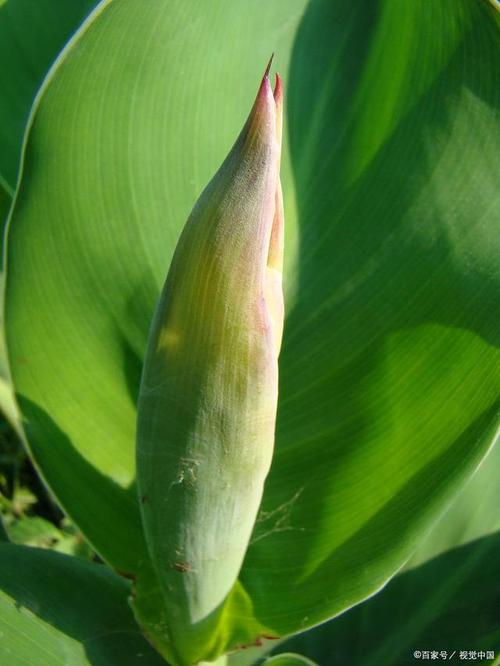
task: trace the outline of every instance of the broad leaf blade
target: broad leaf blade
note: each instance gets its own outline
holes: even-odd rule
[[[500,530],[500,515],[498,509],[500,505],[500,447],[498,443],[483,461],[479,469],[469,481],[434,525],[405,567],[409,569],[421,564],[432,558],[453,548],[494,533]]]
[[[290,135],[301,234],[299,289],[287,324],[281,359],[281,397],[276,453],[264,500],[262,525],[249,552],[242,579],[255,602],[256,614],[279,631],[323,619],[325,607],[336,613],[378,589],[414,549],[431,515],[478,464],[496,433],[499,412],[498,289],[500,278],[495,231],[500,203],[493,167],[498,155],[497,109],[500,99],[498,29],[495,12],[482,3],[445,1],[437,3],[380,2],[376,3],[320,2],[311,4],[298,33],[291,64],[289,105]],[[264,595],[257,571],[273,571],[273,609]],[[318,99],[312,114],[309,100]],[[394,62],[403,70],[395,77]],[[425,40],[425,49],[414,48]]]
[[[73,0],[63,3],[53,0],[7,0],[0,4],[0,88],[2,92],[2,102],[0,106],[0,181],[4,180],[13,191],[16,184],[23,136],[30,109],[36,93],[46,73],[70,36],[77,28],[98,0]]]
[[[46,73],[65,43],[98,0],[74,0],[64,3],[53,0],[6,0],[0,3],[0,88],[2,92],[0,112],[0,255],[3,255],[4,226],[6,222],[17,180],[23,136],[32,103]],[[19,431],[19,417],[12,392],[5,357],[2,319],[0,337],[0,409],[12,425]],[[0,286],[2,318],[3,314],[3,281]],[[3,269],[3,256],[0,256],[0,265]]]
[[[139,632],[127,603],[130,585],[103,566],[54,552],[9,544],[0,544],[0,629],[2,636],[0,643],[0,660],[6,664],[24,664],[36,666],[42,663],[51,666],[67,664],[112,666],[116,664],[158,666],[165,663],[153,650]]]
[[[444,650],[450,655],[461,650],[497,650],[500,643],[498,616],[500,608],[500,594],[498,589],[500,534],[497,533],[445,553],[421,566],[400,575],[375,597],[328,623],[287,641],[279,648],[298,651],[324,664],[335,666],[348,663],[353,666],[375,666],[382,663],[392,666],[415,663],[414,650]]]

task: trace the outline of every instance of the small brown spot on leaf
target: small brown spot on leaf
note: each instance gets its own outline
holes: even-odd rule
[[[172,566],[174,567],[173,568],[182,573],[184,573],[188,572],[192,570],[192,568],[190,564],[186,562],[175,562]]]

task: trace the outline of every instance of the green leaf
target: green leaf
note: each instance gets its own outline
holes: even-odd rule
[[[13,428],[17,431],[20,429],[20,419],[19,414],[10,380],[5,377],[0,376],[0,410],[1,416],[6,418]],[[2,336],[2,332],[0,330],[0,358],[5,351],[2,348],[3,344],[1,340]],[[2,362],[0,359],[0,366]],[[2,325],[0,321],[0,327]]]
[[[9,540],[8,534],[4,525],[4,520],[0,514],[0,542],[8,542]]]
[[[0,7],[0,87],[2,91],[2,103],[0,107],[0,183],[5,184],[12,195],[16,183],[23,136],[30,109],[36,93],[46,73],[67,40],[84,19],[97,0],[73,0],[63,3],[56,0],[6,0]]]
[[[297,654],[287,653],[276,655],[267,659],[263,662],[263,666],[317,666],[316,663],[305,657]]]
[[[41,548],[48,548],[65,554],[91,558],[93,553],[83,539],[81,534],[65,520],[60,528],[56,527],[53,523],[39,516],[23,516],[9,520],[5,519],[5,527],[12,543]]]
[[[498,300],[500,276],[493,239],[500,201],[492,169],[500,146],[496,138],[500,56],[496,15],[482,2],[439,2],[317,3],[311,4],[299,31],[292,60],[288,102],[291,148],[301,229],[300,278],[293,309],[287,319],[281,362],[281,395],[276,454],[264,497],[262,527],[247,555],[241,579],[254,602],[254,613],[280,632],[324,619],[326,606],[333,615],[377,591],[418,544],[431,519],[481,459],[495,435],[499,410]],[[272,603],[259,579],[259,570],[272,576]],[[486,148],[476,152],[476,140]],[[474,140],[469,131],[474,117]]]
[[[103,566],[50,551],[0,543],[0,662],[7,664],[40,665],[55,666],[60,664],[109,666],[135,664],[158,666],[165,663],[152,649],[140,633],[127,603],[130,585]]]
[[[60,537],[60,533],[56,526],[52,523],[38,516],[22,516],[19,518],[11,521],[8,525],[8,530],[12,543],[21,544],[32,546],[50,548]]]
[[[23,137],[30,109],[38,89],[50,66],[69,37],[76,29],[97,0],[73,0],[63,3],[57,0],[6,0],[0,4],[0,88],[3,92],[0,108],[0,255],[3,255],[4,227],[10,207],[17,179]],[[19,417],[11,387],[7,365],[3,329],[3,274],[0,288],[0,383],[0,409],[15,429],[20,430]],[[0,256],[0,266],[3,267],[3,256]]]
[[[281,648],[299,651],[317,660],[320,664],[360,666],[375,666],[379,664],[398,666],[415,663],[414,650],[434,650],[451,652],[463,650],[497,650],[500,639],[498,616],[500,597],[498,586],[500,563],[498,556],[500,545],[500,532],[446,553],[410,571],[405,572],[390,582],[386,588],[373,598],[330,622],[289,640]]]
[[[498,510],[500,503],[500,446],[496,445],[487,456],[479,469],[460,492],[453,502],[436,522],[407,564],[404,568],[412,568],[458,545],[463,545],[481,537],[488,535],[500,530],[500,514]]]
[[[62,504],[100,553],[115,566],[131,573],[145,556],[134,483],[135,404],[149,324],[180,231],[193,204],[227,152],[245,116],[261,64],[275,49],[287,92],[288,142],[282,172],[286,216],[285,281],[287,319],[280,363],[281,380],[275,457],[251,544],[240,577],[242,598],[248,600],[235,621],[267,634],[281,635],[304,628],[341,612],[378,590],[410,556],[431,524],[483,458],[494,436],[498,417],[498,246],[494,235],[499,205],[495,166],[500,149],[495,112],[500,94],[497,14],[487,3],[470,0],[377,0],[319,0],[310,4],[272,0],[256,7],[242,0],[218,0],[210,6],[184,0],[150,0],[145,8],[133,0],[106,1],[47,81],[30,133],[23,176],[10,231],[7,298],[9,354],[34,457]],[[235,647],[237,630],[229,617],[226,644]]]
[[[13,192],[9,185],[4,181],[0,175],[0,220],[6,220],[10,207],[12,200],[12,196]],[[2,248],[3,246],[3,227],[2,229]]]

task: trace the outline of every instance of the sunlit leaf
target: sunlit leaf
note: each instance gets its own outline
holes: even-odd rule
[[[0,267],[3,267],[3,245],[4,227],[17,180],[22,141],[30,109],[38,89],[46,73],[65,43],[98,0],[73,0],[63,3],[57,0],[4,0],[0,5],[0,88],[2,92],[0,107]],[[3,328],[3,281],[0,288],[0,410],[15,429],[19,430],[19,417],[11,387],[7,367]]]
[[[498,586],[500,563],[498,556],[500,545],[500,532],[441,555],[418,567],[399,576],[375,597],[328,623],[294,638],[282,645],[280,649],[296,650],[328,666],[377,666],[381,664],[392,666],[415,663],[414,651],[445,651],[449,660],[454,653],[458,656],[461,651],[496,651],[500,642],[498,616],[500,608],[500,593]]]
[[[11,543],[41,548],[48,548],[61,553],[89,558],[92,556],[92,552],[79,533],[73,528],[67,526],[60,529],[51,522],[39,516],[23,516],[9,520],[5,519],[8,536]]]
[[[497,444],[488,455],[477,472],[461,491],[448,508],[432,527],[431,531],[427,534],[410,560],[406,563],[405,568],[412,568],[454,547],[468,543],[481,537],[489,535],[500,530],[500,513],[497,509],[500,505],[500,448]]]

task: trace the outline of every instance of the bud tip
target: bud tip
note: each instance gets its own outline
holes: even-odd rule
[[[283,96],[282,80],[279,74],[277,73],[276,72],[275,79],[275,85],[273,93],[273,95],[277,106],[281,101]]]
[[[264,78],[267,78],[271,67],[274,56],[274,52],[273,52],[270,58],[264,73]]]

